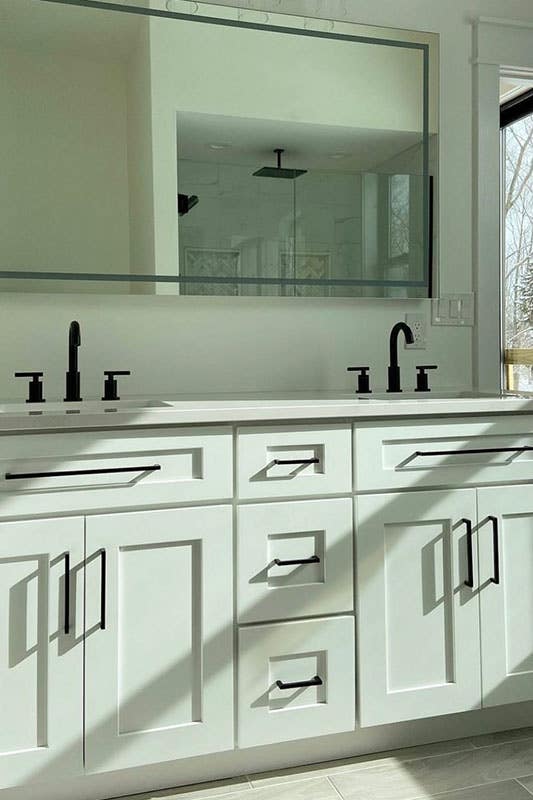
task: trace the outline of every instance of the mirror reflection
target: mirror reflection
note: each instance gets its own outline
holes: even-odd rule
[[[430,180],[437,170],[436,97],[434,36],[332,23],[325,32],[302,27],[302,19],[269,14],[260,22],[244,22],[219,7],[207,6],[202,16],[182,18],[179,3],[163,4],[165,17],[124,11],[29,0],[3,0],[0,58],[5,79],[0,87],[3,116],[0,137],[5,158],[0,243],[0,287],[5,291],[78,291],[189,295],[224,295],[425,297],[430,291],[430,263],[433,238]]]

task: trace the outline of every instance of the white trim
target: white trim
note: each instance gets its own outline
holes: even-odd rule
[[[533,71],[533,22],[481,17],[474,24],[474,52],[477,56],[473,59],[474,95],[473,110],[474,152],[473,241],[474,283],[477,294],[477,323],[474,341],[475,387],[484,391],[498,391],[501,386],[502,369],[501,362],[501,316],[500,309],[501,263],[500,240],[501,215],[500,208],[500,141],[499,118],[499,85],[502,72],[515,71]]]

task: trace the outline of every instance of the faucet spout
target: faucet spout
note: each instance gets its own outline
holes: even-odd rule
[[[401,392],[400,369],[398,363],[398,339],[401,332],[404,334],[406,342],[411,345],[414,341],[414,336],[411,328],[404,322],[398,322],[393,327],[390,334],[390,340],[389,344],[390,350],[390,360],[388,370],[388,393],[397,392]]]
[[[80,373],[78,367],[78,349],[81,345],[81,331],[79,322],[75,320],[70,323],[68,342],[68,370],[66,374],[66,387],[65,402],[77,402],[81,401],[80,386]]]

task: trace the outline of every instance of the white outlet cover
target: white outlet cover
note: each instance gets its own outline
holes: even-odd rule
[[[404,348],[411,350],[422,350],[427,348],[427,322],[425,314],[421,313],[409,313],[405,315],[405,321],[412,331],[414,336],[415,341],[411,344],[405,343]]]

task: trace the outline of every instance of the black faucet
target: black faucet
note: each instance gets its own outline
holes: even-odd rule
[[[81,334],[79,322],[74,320],[70,323],[69,332],[68,355],[69,355],[68,364],[68,370],[66,374],[66,395],[64,399],[67,402],[76,402],[81,401],[80,390],[80,373],[78,369],[78,349],[81,344]]]
[[[398,335],[403,331],[407,344],[414,344],[414,336],[410,327],[404,322],[398,322],[393,327],[390,334],[390,363],[388,369],[388,393],[401,392],[400,369],[398,363]]]

